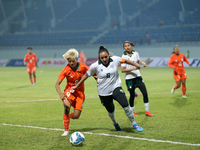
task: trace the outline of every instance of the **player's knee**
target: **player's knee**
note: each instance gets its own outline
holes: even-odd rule
[[[80,115],[76,115],[75,114],[74,119],[79,119]]]

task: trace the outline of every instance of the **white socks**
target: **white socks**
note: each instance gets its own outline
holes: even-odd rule
[[[145,111],[149,111],[149,103],[144,103],[145,109]]]
[[[133,111],[129,105],[126,107],[124,107],[125,114],[127,115],[132,124],[132,125],[136,123],[135,120],[133,113]]]
[[[115,118],[115,111],[114,111],[111,113],[107,112],[108,115],[115,125],[116,123],[117,125],[117,122]]]

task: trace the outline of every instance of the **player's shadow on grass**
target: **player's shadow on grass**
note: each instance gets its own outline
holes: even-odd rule
[[[179,96],[177,96],[173,98],[174,100],[174,102],[173,103],[169,103],[172,105],[176,107],[182,107],[186,105],[190,105],[192,103],[190,102],[189,102],[188,98],[183,98]]]
[[[11,90],[15,89],[26,88],[31,86],[33,85],[28,85],[26,86],[20,86],[7,89],[5,90]]]

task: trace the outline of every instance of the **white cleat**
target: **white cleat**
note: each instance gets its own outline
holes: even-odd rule
[[[64,131],[64,133],[60,135],[62,136],[63,136],[63,137],[68,135],[69,131]]]
[[[182,98],[187,98],[187,96],[183,95],[182,94]]]
[[[175,91],[172,87],[171,92],[171,94],[174,94],[174,90]]]

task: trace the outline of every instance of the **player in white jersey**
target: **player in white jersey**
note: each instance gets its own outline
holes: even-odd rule
[[[84,81],[89,77],[95,74],[98,78],[97,79],[97,86],[98,92],[102,105],[106,108],[108,115],[113,122],[114,128],[118,131],[122,131],[121,127],[120,127],[115,118],[115,107],[113,101],[114,98],[123,108],[125,112],[125,113],[131,122],[133,128],[140,132],[143,131],[143,128],[137,125],[134,117],[133,112],[128,103],[127,99],[123,90],[121,86],[121,80],[117,70],[118,65],[121,63],[127,63],[136,66],[138,69],[141,66],[133,62],[122,58],[117,56],[114,56],[110,57],[108,51],[104,46],[100,46],[98,54],[99,54],[99,60],[92,64],[86,74],[82,76],[81,80],[76,84],[77,85],[71,88],[75,89],[81,85],[83,81]]]
[[[136,68],[128,64],[122,64],[121,66],[121,70],[124,74],[125,72],[125,77],[127,88],[130,94],[129,103],[134,113],[134,116],[137,116],[136,112],[135,114],[134,106],[135,92],[135,88],[139,88],[143,95],[143,99],[145,108],[145,115],[148,116],[154,116],[154,114],[151,114],[149,111],[149,103],[147,90],[145,84],[142,79],[141,74],[139,69],[134,69]],[[128,42],[130,41],[125,41],[123,45],[123,47],[125,50],[123,56],[122,54],[122,58],[130,60],[134,62],[143,65],[144,67],[148,66],[143,62],[141,61],[139,56],[138,52],[132,50],[131,46],[135,47],[134,46],[134,43]]]

